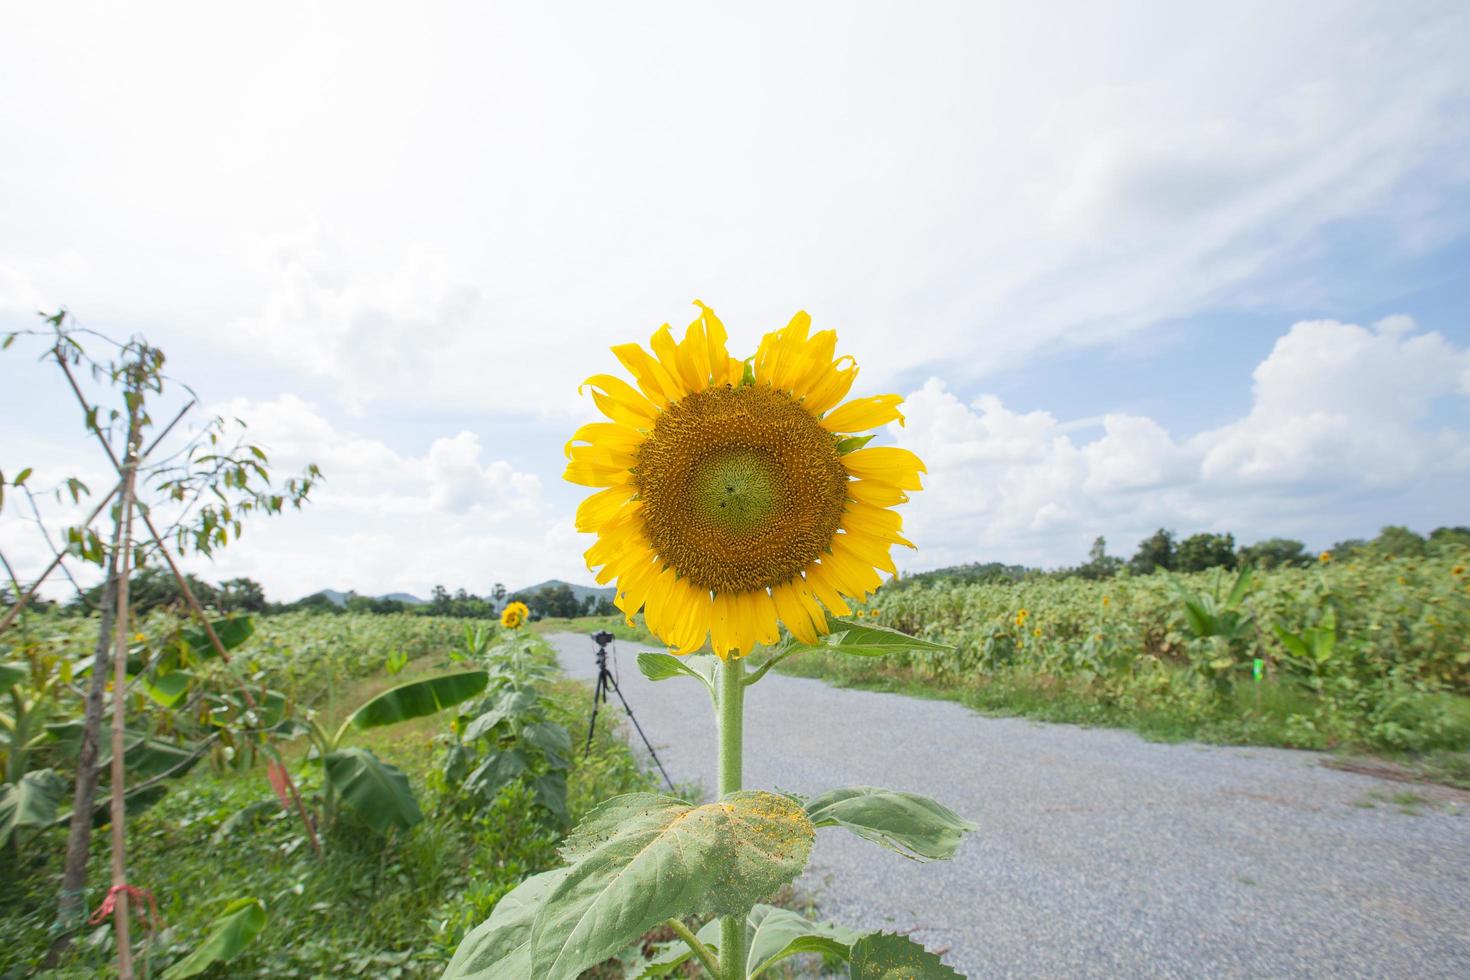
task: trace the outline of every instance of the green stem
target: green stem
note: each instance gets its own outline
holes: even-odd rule
[[[675,918],[669,918],[666,923],[689,947],[698,958],[712,977],[719,977],[719,965],[714,955],[706,945],[681,921]]]
[[[742,789],[743,739],[743,706],[745,661],[739,657],[722,661],[719,677],[719,741],[718,794],[721,798]],[[723,980],[746,980],[746,914],[721,918],[720,956],[722,969],[718,976]]]

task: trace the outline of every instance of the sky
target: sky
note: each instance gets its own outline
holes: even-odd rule
[[[853,394],[903,393],[908,421],[879,438],[920,452],[930,475],[904,513],[916,550],[894,555],[904,571],[986,559],[1051,567],[1081,562],[1096,535],[1124,557],[1154,528],[1299,538],[1314,548],[1393,525],[1470,525],[1470,5],[1337,3],[695,4],[0,4],[0,331],[36,327],[36,311],[66,307],[82,325],[115,337],[146,335],[210,410],[244,418],[282,476],[316,461],[327,477],[302,513],[257,522],[212,562],[190,561],[205,578],[256,577],[277,600],[327,587],[369,593],[590,580],[571,516],[584,490],[561,482],[564,440],[595,412],[576,387],[587,375],[619,369],[607,348],[693,319],[695,298],[715,307],[742,352],[803,308],[863,367]],[[0,357],[0,471],[34,467],[36,488],[76,473],[102,486],[107,472],[57,376],[24,338]],[[13,500],[0,515],[0,552],[23,574],[48,561],[47,543]]]

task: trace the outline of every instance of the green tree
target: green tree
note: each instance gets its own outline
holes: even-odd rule
[[[1440,527],[1431,532],[1428,541],[1429,548],[1435,552],[1443,554],[1452,553],[1465,550],[1470,550],[1470,527],[1457,526],[1455,527]]]
[[[1306,552],[1303,542],[1280,537],[1267,539],[1241,549],[1239,555],[1241,562],[1250,564],[1262,569],[1308,565],[1315,559]]]
[[[1114,577],[1124,566],[1123,560],[1119,557],[1106,554],[1106,538],[1100,535],[1095,540],[1089,552],[1089,561],[1077,568],[1077,574],[1084,579],[1105,579]]]
[[[1173,532],[1162,528],[1140,542],[1136,553],[1129,563],[1131,570],[1137,574],[1150,574],[1157,568],[1172,570],[1174,566],[1175,545]]]
[[[217,591],[219,608],[224,612],[241,611],[256,613],[265,611],[267,604],[263,586],[248,577],[238,577],[221,582]]]
[[[1427,542],[1423,537],[1404,526],[1385,526],[1371,545],[1373,551],[1381,556],[1402,558],[1423,557],[1427,552]]]
[[[1236,565],[1235,542],[1232,534],[1197,533],[1179,543],[1174,558],[1174,570],[1185,572],[1198,571],[1219,567],[1233,569]]]

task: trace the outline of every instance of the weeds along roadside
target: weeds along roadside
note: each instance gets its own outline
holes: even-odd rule
[[[448,776],[450,758],[484,699],[476,696],[446,710],[351,733],[352,743],[403,774],[425,818],[410,827],[376,832],[345,806],[333,828],[325,817],[323,768],[305,747],[287,758],[324,830],[325,857],[313,858],[299,823],[277,803],[263,766],[202,765],[129,823],[131,879],[154,892],[165,929],[148,953],[155,975],[200,948],[232,899],[258,898],[266,910],[265,927],[222,968],[231,976],[437,976],[467,927],[482,920],[499,897],[526,876],[556,865],[555,847],[567,825],[605,796],[651,787],[619,737],[600,729],[590,754],[564,753],[564,819],[547,808],[531,774],[517,774],[468,804],[465,787]],[[482,657],[492,674],[516,673],[537,689],[535,735],[556,749],[570,744],[550,730],[585,732],[588,689],[555,674],[550,648],[526,632],[515,636],[517,665],[506,666],[505,636],[483,631],[480,651],[458,649],[454,658],[425,651],[405,662],[387,655],[432,637],[472,636],[463,622],[434,623],[416,615],[388,625],[385,617],[304,617],[264,618],[261,633],[271,638],[249,662],[268,682],[298,676],[303,694],[316,685],[294,660],[314,654],[319,671],[337,675],[331,711],[326,697],[316,699],[322,728],[333,729],[359,705],[381,697],[383,690],[460,672]],[[32,976],[49,943],[61,843],[52,830],[28,840],[24,852],[6,858],[0,904],[0,976]],[[113,955],[111,931],[106,926],[85,931],[53,977],[103,976]],[[89,903],[105,892],[106,847],[94,846]],[[516,719],[508,719],[493,741],[514,750],[519,736]],[[546,773],[543,758],[529,768]]]
[[[1378,752],[1418,763],[1425,754],[1448,759],[1451,773],[1461,768],[1452,757],[1470,747],[1470,565],[1463,553],[1416,559],[1360,559],[1264,572],[1126,576],[1100,581],[1042,578],[1009,583],[897,582],[884,587],[860,614],[924,638],[956,647],[950,655],[915,652],[868,661],[814,652],[787,659],[779,670],[839,683],[958,700],[982,711],[1056,721],[1132,728],[1152,738]]]

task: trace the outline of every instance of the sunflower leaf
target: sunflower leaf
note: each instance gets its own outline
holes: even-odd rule
[[[816,827],[841,826],[864,838],[919,861],[944,860],[953,856],[965,833],[977,830],[977,826],[932,799],[917,794],[865,786],[858,786],[829,791],[807,802],[806,813]]]
[[[828,649],[841,653],[860,656],[878,656],[907,651],[952,652],[952,647],[909,635],[888,627],[866,624],[833,617],[829,622],[832,632],[824,644]]]
[[[940,958],[906,936],[876,932],[867,935],[852,945],[850,953],[850,980],[963,980],[963,976],[942,962]]]
[[[740,914],[798,876],[804,868],[814,836],[812,824],[798,804],[786,797],[764,792],[740,792],[701,807],[653,794],[636,794],[603,803],[569,839],[562,852],[576,863],[547,898],[532,925],[530,977],[566,980],[619,951],[651,927],[674,915]]]

